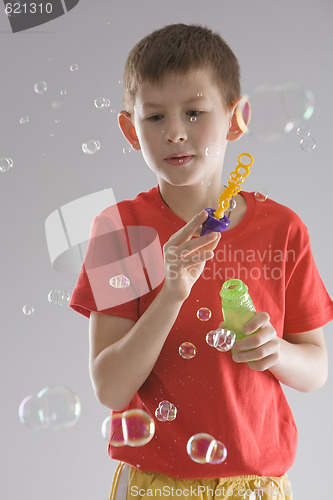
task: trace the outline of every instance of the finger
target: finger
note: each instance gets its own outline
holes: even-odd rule
[[[178,245],[192,238],[198,229],[201,224],[207,219],[208,213],[204,210],[203,210],[191,219],[188,223],[170,237],[169,241],[176,245]]]
[[[261,327],[268,324],[270,320],[270,317],[268,313],[264,312],[257,312],[256,315],[247,322],[243,329],[243,333],[247,335],[251,334],[257,330]]]
[[[205,250],[193,254],[189,254],[179,259],[177,263],[178,267],[179,270],[183,269],[187,269],[193,266],[204,263],[214,257],[214,255],[213,251],[209,250]]]
[[[276,334],[275,330],[270,323],[268,325],[260,327],[257,332],[250,335],[244,338],[236,340],[233,348],[236,350],[242,351],[246,350],[255,349],[269,342],[275,338]]]
[[[274,353],[261,360],[252,362],[248,362],[248,366],[252,369],[256,371],[264,371],[270,368],[278,361],[279,357],[278,353]]]
[[[216,232],[212,232],[202,237],[193,239],[189,241],[184,243],[178,247],[179,257],[186,257],[190,254],[201,251],[206,250],[214,250],[216,247],[221,237],[221,233]]]
[[[279,353],[279,346],[280,346],[278,341],[272,341],[258,348],[245,351],[236,351],[238,352],[232,351],[232,357],[235,362],[250,362],[262,360],[272,355]]]

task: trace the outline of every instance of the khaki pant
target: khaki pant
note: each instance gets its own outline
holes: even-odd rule
[[[286,475],[281,477],[243,476],[227,477],[219,479],[178,479],[158,474],[140,471],[123,463],[119,463],[113,479],[111,494],[108,500],[146,500],[154,498],[161,499],[166,498],[170,499],[225,500],[235,499],[240,500],[292,500],[292,494],[291,485]]]

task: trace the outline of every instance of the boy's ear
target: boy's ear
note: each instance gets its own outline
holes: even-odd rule
[[[129,142],[132,148],[136,150],[141,150],[138,138],[136,132],[135,128],[132,122],[130,113],[124,110],[123,110],[119,112],[118,116],[118,120],[119,126],[128,142]]]
[[[250,120],[251,112],[250,106],[249,102],[246,97],[240,97],[234,102],[232,109],[232,114],[230,120],[230,126],[226,138],[230,141],[235,141],[239,139],[242,135],[248,131],[248,124]]]

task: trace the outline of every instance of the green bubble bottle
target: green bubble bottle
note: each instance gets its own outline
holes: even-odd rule
[[[256,311],[251,298],[249,294],[247,285],[238,279],[232,279],[223,283],[220,293],[222,304],[222,310],[225,328],[235,333],[237,339],[241,339],[247,336],[243,332],[244,325],[255,315]]]

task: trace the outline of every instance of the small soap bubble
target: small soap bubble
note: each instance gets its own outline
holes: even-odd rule
[[[267,191],[263,188],[258,189],[260,190],[255,191],[254,195],[255,199],[259,202],[263,202],[267,200],[268,196],[268,195]]]
[[[94,104],[97,109],[101,109],[105,108],[110,107],[110,100],[106,98],[102,97],[100,97],[94,100]]]
[[[109,281],[109,283],[112,287],[117,288],[126,288],[130,286],[130,279],[123,275],[119,275],[112,277]]]
[[[27,116],[22,116],[19,121],[20,124],[27,124],[29,121],[29,117]]]
[[[203,93],[202,92],[198,92],[197,95],[197,97],[202,97],[203,95]]]
[[[74,64],[70,66],[70,71],[74,72],[78,70],[79,68],[80,67],[76,64]]]
[[[207,157],[214,158],[220,155],[220,149],[218,145],[211,145],[207,147],[205,153]]]
[[[237,204],[235,199],[233,198],[231,198],[229,202],[229,206],[227,210],[229,211],[233,211],[236,208]]]
[[[314,150],[316,146],[316,141],[313,136],[309,136],[307,137],[303,137],[300,141],[301,149],[305,152],[309,152]]]
[[[46,387],[39,392],[37,396],[41,402],[40,418],[44,428],[48,428],[56,431],[72,427],[79,419],[81,412],[81,404],[77,395],[69,388],[61,386],[54,387]]]
[[[206,336],[206,341],[209,346],[214,347],[215,347],[214,342],[215,342],[215,338],[218,332],[218,330],[213,330],[209,332],[208,332]]]
[[[61,90],[60,93],[61,96],[63,96],[67,95],[67,90]]]
[[[192,123],[197,121],[197,117],[196,116],[192,116],[190,119],[190,120]]]
[[[34,306],[30,305],[24,305],[22,311],[23,309],[23,313],[27,316],[31,316],[34,312]]]
[[[202,321],[207,321],[211,318],[211,314],[212,316],[211,310],[206,307],[202,307],[198,309],[197,314],[197,318]]]
[[[124,443],[132,447],[142,446],[146,444],[153,438],[155,431],[155,425],[153,420],[151,416],[146,412],[142,410],[138,409],[134,409],[126,411],[122,414],[122,428],[124,439]]]
[[[123,148],[122,150],[123,154],[129,153],[133,150],[130,148]]]
[[[86,154],[92,155],[93,154],[97,152],[100,148],[100,142],[97,140],[91,140],[93,139],[89,140],[85,143],[82,144],[82,151]]]
[[[47,91],[47,83],[43,81],[39,82],[37,82],[34,86],[34,90],[37,94],[41,94]]]
[[[101,432],[104,439],[108,440],[109,438],[110,432],[111,416],[107,416],[109,417],[105,418],[102,424],[101,428]]]
[[[311,132],[309,128],[305,126],[301,126],[297,128],[297,134],[300,138],[304,138],[310,136]]]
[[[198,434],[194,435],[188,440],[187,445],[187,452],[191,459],[196,462],[202,464],[208,463],[213,464],[218,464],[223,462],[226,458],[227,454],[227,450],[225,446],[222,442],[218,441],[212,436],[203,432]]]
[[[2,157],[4,158],[0,158],[0,172],[3,173],[7,172],[9,169],[13,167],[13,161],[11,158],[7,157]]]
[[[235,333],[227,329],[219,329],[208,332],[206,336],[206,341],[211,347],[215,347],[218,351],[224,352],[229,351],[233,346],[236,339]]]
[[[49,292],[48,297],[48,301],[55,304],[62,305],[68,305],[71,297],[69,293],[63,290],[54,289]]]
[[[185,359],[192,359],[196,354],[196,348],[192,343],[188,342],[185,342],[181,344],[179,348],[179,355]]]
[[[18,411],[18,415],[21,423],[27,426],[32,429],[37,430],[41,430],[45,428],[44,424],[41,420],[41,416],[42,408],[40,399],[32,395],[28,395],[30,396],[25,397],[20,404]]]
[[[177,408],[173,404],[168,401],[161,401],[155,411],[155,415],[158,420],[164,422],[168,421],[172,421],[176,418],[177,412]]]
[[[61,120],[59,119],[55,119],[55,124],[57,124],[57,125],[61,123]]]

